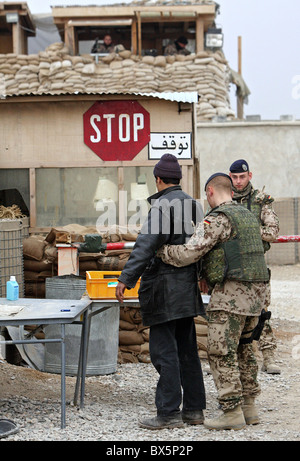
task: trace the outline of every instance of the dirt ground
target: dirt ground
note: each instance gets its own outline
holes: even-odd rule
[[[264,424],[262,431],[266,434],[276,434],[279,430],[284,441],[284,433],[287,439],[294,440],[300,440],[300,395],[299,391],[300,371],[300,312],[299,308],[300,294],[300,265],[280,266],[272,267],[272,300],[270,309],[272,313],[272,325],[278,343],[277,348],[276,360],[281,369],[281,375],[269,375],[261,372],[260,377],[262,392],[258,400]],[[0,413],[3,400],[12,399],[16,396],[21,396],[40,402],[53,400],[57,401],[60,397],[60,375],[45,373],[21,366],[12,365],[1,359],[0,364]],[[86,403],[88,404],[93,395],[101,393],[101,398],[108,401],[111,397],[111,386],[101,385],[101,378],[88,377],[86,381]],[[67,400],[72,400],[75,382],[75,377],[67,377]],[[126,365],[121,372],[121,378],[126,371]],[[259,361],[261,361],[261,357],[258,353]],[[204,370],[206,365],[204,360]]]

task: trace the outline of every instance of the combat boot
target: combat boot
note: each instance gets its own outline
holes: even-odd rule
[[[162,416],[158,415],[155,417],[147,419],[145,419],[139,422],[139,426],[146,429],[153,430],[169,429],[185,427],[180,413],[176,413],[176,414],[168,416]]]
[[[262,349],[263,360],[262,371],[263,371],[269,374],[280,374],[281,372],[280,368],[276,365],[273,350],[267,349],[263,350]]]
[[[247,426],[248,425],[252,425],[259,424],[259,418],[257,409],[255,405],[255,399],[252,397],[248,396],[244,398],[244,401],[242,405],[242,409]]]
[[[228,429],[238,430],[243,429],[246,425],[244,415],[242,410],[241,405],[239,405],[233,409],[225,411],[221,416],[217,418],[204,421],[204,425],[207,429],[216,430],[230,430]]]
[[[192,425],[198,425],[203,424],[204,420],[203,410],[183,410],[182,413],[182,418],[183,422]]]

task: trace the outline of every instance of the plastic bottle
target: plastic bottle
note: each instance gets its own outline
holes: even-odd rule
[[[17,300],[19,297],[19,286],[16,280],[15,276],[10,276],[10,280],[8,281],[7,282],[7,299],[10,300]]]

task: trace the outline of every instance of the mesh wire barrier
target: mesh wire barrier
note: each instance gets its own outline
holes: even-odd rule
[[[300,198],[286,198],[284,199],[276,199],[273,206],[278,216],[280,223],[280,229],[279,234],[280,236],[295,235],[299,235],[300,231]],[[295,264],[300,262],[300,242],[290,242],[288,243],[275,243],[271,244],[271,249],[266,254],[266,260],[269,265]]]
[[[10,279],[10,275],[14,275],[19,285],[19,296],[24,297],[24,279],[23,256],[23,247],[22,243],[23,237],[23,227],[22,220],[4,220],[6,219],[0,221],[0,293],[1,297],[6,297],[6,282]]]

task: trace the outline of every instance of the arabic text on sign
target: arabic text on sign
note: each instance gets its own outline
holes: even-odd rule
[[[149,149],[149,159],[155,159],[159,158],[166,153],[170,153],[174,154],[178,158],[191,158],[191,133],[174,133],[170,134],[164,133],[151,133],[151,137]]]

